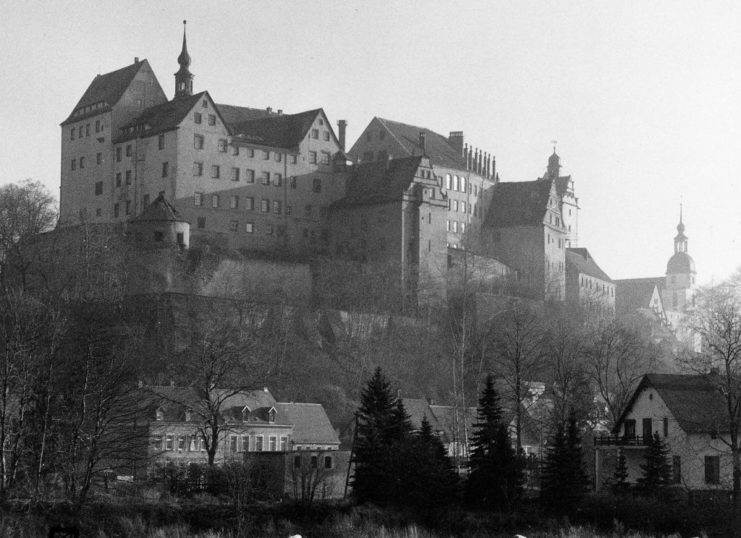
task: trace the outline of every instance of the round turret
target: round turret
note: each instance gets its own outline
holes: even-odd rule
[[[685,252],[678,251],[670,258],[667,264],[667,274],[682,274],[695,273],[695,265],[691,256]]]

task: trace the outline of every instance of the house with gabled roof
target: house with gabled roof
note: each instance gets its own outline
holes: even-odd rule
[[[608,483],[613,474],[618,453],[622,452],[625,456],[628,469],[628,482],[635,483],[642,475],[641,469],[647,444],[653,435],[658,434],[669,450],[673,481],[676,485],[695,490],[730,490],[732,486],[732,458],[729,445],[728,413],[716,373],[691,375],[673,374],[647,374],[640,381],[610,434],[594,438],[596,487],[600,489]]]
[[[127,222],[144,211],[161,192],[191,227],[191,240],[195,245],[204,241],[231,248],[302,255],[329,251],[328,205],[344,196],[345,181],[344,124],[338,138],[322,108],[293,114],[217,103],[207,91],[194,92],[191,62],[184,33],[175,81],[175,96],[168,100],[146,59],[94,79],[62,126],[62,151],[60,224]]]

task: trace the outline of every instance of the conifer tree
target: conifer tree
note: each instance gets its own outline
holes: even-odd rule
[[[651,438],[644,457],[645,462],[640,466],[644,475],[638,479],[638,484],[639,488],[643,493],[651,495],[659,493],[671,484],[672,474],[672,470],[669,460],[669,451],[657,431]]]
[[[584,460],[579,429],[576,422],[575,413],[571,410],[568,421],[568,428],[565,432],[563,424],[559,423],[554,436],[547,450],[542,476],[541,489],[541,500],[548,508],[561,513],[571,513],[576,509],[586,493],[589,482],[584,467]]]
[[[566,441],[567,456],[565,460],[566,466],[564,479],[565,493],[562,497],[569,511],[574,510],[581,502],[588,490],[590,482],[585,469],[584,455],[581,443],[581,433],[578,427],[574,409],[572,408],[569,413]]]
[[[563,424],[559,423],[553,436],[548,443],[541,476],[541,501],[546,507],[556,510],[560,510],[560,496],[563,486],[562,482],[563,476],[563,470],[566,466],[566,437]]]
[[[618,494],[624,492],[628,489],[628,484],[627,480],[628,474],[627,463],[625,455],[622,449],[619,449],[617,456],[616,466],[613,475],[613,492]]]

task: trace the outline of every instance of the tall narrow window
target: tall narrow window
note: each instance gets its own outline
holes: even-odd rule
[[[718,484],[720,480],[720,457],[717,455],[713,456],[704,456],[705,470],[705,484]]]
[[[163,162],[162,165],[162,177],[164,178],[168,177],[169,171],[169,163],[167,162]]]
[[[163,150],[165,147],[165,136],[164,134],[160,134],[158,137],[158,148],[159,150]]]
[[[236,167],[233,167],[231,171],[231,180],[237,183],[240,179],[240,169]]]

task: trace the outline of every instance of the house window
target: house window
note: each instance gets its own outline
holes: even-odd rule
[[[290,185],[291,189],[296,189],[297,187],[297,181],[296,176],[291,176],[290,181]]]
[[[165,136],[164,134],[160,134],[158,137],[158,148],[159,150],[163,150],[165,147]]]
[[[169,163],[167,162],[163,162],[162,165],[162,177],[164,178],[168,177],[169,169]]]
[[[458,231],[458,222],[456,221],[452,221],[452,232],[457,233]]]
[[[636,435],[636,421],[633,419],[625,420],[624,427],[624,437],[629,438],[634,438]]]
[[[95,183],[95,195],[101,195],[103,191],[103,182],[101,181]]]
[[[294,468],[300,468],[301,466],[301,456],[299,455],[295,455],[294,458]]]
[[[239,156],[240,150],[239,146],[234,145],[232,151],[232,155],[235,156]]]
[[[457,212],[458,210],[458,201],[456,200],[452,200],[452,211]]]
[[[217,194],[213,194],[212,197],[212,207],[214,208],[218,208],[219,206],[219,195]]]
[[[285,213],[287,216],[291,216],[292,214],[292,206],[287,204],[285,209]]]
[[[116,160],[117,162],[121,162],[122,158],[122,149],[120,146],[116,148]]]
[[[235,167],[234,166],[231,170],[231,180],[235,182],[238,182],[240,178],[240,169]]]
[[[314,178],[313,181],[313,189],[312,189],[314,193],[321,193],[322,187],[322,183],[320,178]]]
[[[194,123],[199,124],[203,123],[202,122],[202,114],[198,112],[195,112],[194,115]]]
[[[330,139],[330,135],[329,131],[324,131],[323,133],[323,137],[324,141],[329,141]]]
[[[269,439],[269,451],[273,452],[277,450],[277,440],[276,436],[270,436]]]
[[[125,173],[125,179],[126,185],[131,185],[132,181],[132,172],[131,170],[127,170]]]
[[[720,480],[720,457],[717,455],[713,456],[704,456],[705,470],[705,484],[719,484]]]
[[[282,154],[278,152],[275,152],[274,154],[274,158],[276,162],[282,162]]]
[[[118,218],[120,212],[119,205],[120,204],[116,203],[114,205],[114,218]]]
[[[102,152],[101,154],[100,152],[96,154],[96,164],[100,165],[101,163],[102,165]]]
[[[237,447],[238,437],[235,435],[231,435],[230,438],[230,452],[235,453],[237,452]]]
[[[217,144],[217,148],[219,152],[226,153],[227,151],[227,141],[224,139],[219,139]]]
[[[201,162],[194,162],[193,167],[193,175],[196,176],[202,176],[203,174],[203,163]]]
[[[129,157],[132,155],[132,147],[129,143],[128,145],[126,145],[125,154],[128,158]]]
[[[644,443],[648,443],[650,438],[653,436],[653,432],[652,419],[650,418],[644,418],[642,422],[642,432],[644,439]]]
[[[274,229],[273,224],[266,224],[266,226],[265,231],[266,235],[272,235],[274,231]]]
[[[218,165],[212,165],[211,168],[211,177],[214,178],[218,179],[220,176],[220,166]]]
[[[460,180],[460,188],[461,192],[466,192],[467,184],[466,179],[465,177],[461,177]]]
[[[280,439],[280,451],[284,452],[287,451],[287,436],[281,436]]]
[[[204,146],[204,137],[203,135],[195,134],[194,137],[194,148],[198,150],[202,150]]]
[[[277,200],[273,200],[273,212],[279,215],[282,211],[282,206],[281,201]]]
[[[170,435],[166,436],[165,446],[165,450],[173,450],[173,436],[168,436]]]
[[[202,101],[202,108],[208,108],[208,100],[204,99]]]
[[[72,127],[70,131],[70,140],[75,140],[75,127]]]
[[[460,225],[460,231],[461,233],[465,233],[466,224],[465,222],[461,222]]]
[[[311,204],[307,204],[305,207],[305,216],[307,217],[311,217],[312,215],[312,206]]]
[[[83,136],[83,127],[81,124],[78,129],[78,138],[82,138]]]
[[[71,170],[76,170],[76,159],[72,159],[71,162]]]
[[[464,213],[466,212],[466,203],[465,201],[461,201],[460,204],[460,211]]]
[[[268,151],[263,151],[263,160],[269,160],[270,158],[270,152]]]
[[[263,185],[269,185],[270,183],[270,172],[263,172],[262,175],[262,179],[261,181]]]
[[[254,184],[255,178],[255,174],[254,170],[248,169],[246,169],[245,179],[246,183],[250,184]]]
[[[312,129],[311,132],[311,138],[313,139],[317,139],[319,138],[319,134],[318,129]]]
[[[672,455],[672,482],[675,484],[681,484],[681,457],[677,455]]]
[[[238,209],[239,205],[239,197],[235,195],[231,195],[233,196],[230,196],[230,208],[233,209]]]
[[[162,436],[153,436],[152,439],[151,444],[153,448],[157,450],[161,450],[162,448]]]
[[[205,229],[206,225],[206,218],[204,217],[198,217],[197,220],[197,228],[200,229]]]
[[[668,437],[668,429],[669,431],[668,424],[668,419],[669,418],[665,417],[663,419],[663,433],[664,437]]]
[[[454,175],[452,179],[452,190],[458,191],[458,176],[456,175]]]
[[[245,210],[252,211],[254,210],[254,198],[252,197],[246,197],[245,200]]]
[[[247,151],[247,156],[250,158],[254,158],[255,154],[255,153],[254,149],[250,148],[248,148]]]
[[[315,151],[310,151],[309,154],[309,163],[312,164],[316,164],[317,162],[317,152]]]
[[[267,213],[270,209],[270,203],[269,199],[263,199],[265,198],[261,199],[261,212]]]
[[[311,468],[316,469],[318,466],[318,456],[314,455],[312,455],[311,458]]]
[[[324,468],[327,469],[331,469],[333,465],[332,458],[331,456],[325,456],[324,459]]]
[[[212,126],[216,125],[216,116],[212,114],[209,114],[208,117],[208,125]]]
[[[297,155],[292,155],[291,158],[291,164],[297,164]]]
[[[321,154],[321,164],[325,165],[329,165],[330,163],[330,153],[328,152],[323,151]]]
[[[85,166],[85,159],[84,157],[80,157],[79,161],[79,165],[80,169],[83,169]]]
[[[245,232],[250,234],[253,233],[254,229],[254,226],[252,222],[246,222],[245,225]]]
[[[161,231],[155,231],[153,235],[155,243],[156,242],[163,242],[164,240],[164,233]]]
[[[255,451],[259,452],[263,451],[263,435],[259,435],[255,437]]]

